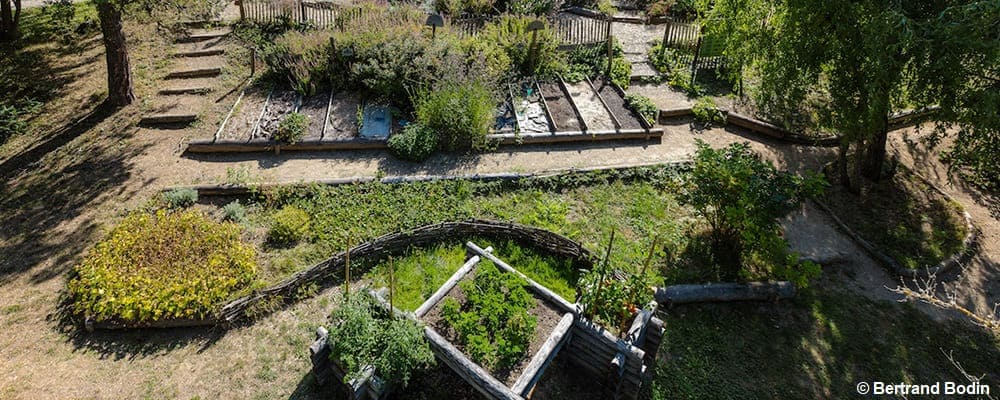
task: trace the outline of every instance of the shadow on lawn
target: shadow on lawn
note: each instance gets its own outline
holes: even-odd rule
[[[678,306],[663,313],[667,328],[653,388],[655,398],[854,398],[858,382],[891,382],[932,383],[940,381],[968,382],[944,355],[954,351],[954,358],[973,375],[985,374],[983,382],[995,387],[1000,381],[1000,373],[993,367],[1000,354],[1000,340],[977,328],[955,322],[937,323],[915,308],[890,302],[869,300],[855,293],[831,289],[819,288],[802,292],[797,299],[786,303],[749,303],[722,305]]]

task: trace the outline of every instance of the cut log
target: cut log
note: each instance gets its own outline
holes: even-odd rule
[[[498,258],[471,242],[466,242],[469,249],[492,262],[500,268],[508,272],[514,273],[526,281],[534,292],[545,300],[550,302],[559,307],[561,312],[574,314],[578,313],[574,305],[552,291],[536,282]]]
[[[678,285],[657,288],[655,294],[656,301],[663,305],[698,303],[715,302],[748,301],[770,301],[793,298],[795,294],[795,286],[791,282],[783,281],[781,282],[757,282],[744,284],[732,283],[726,283],[695,285]]]
[[[416,310],[415,314],[417,318],[421,318],[428,312],[462,279],[480,262],[480,256],[473,256],[457,271],[429,298]],[[485,251],[489,252],[493,249],[488,247]]]

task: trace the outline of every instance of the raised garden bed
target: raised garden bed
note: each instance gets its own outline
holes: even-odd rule
[[[268,86],[259,85],[249,87],[243,92],[241,97],[234,105],[228,119],[224,122],[214,140],[223,141],[238,141],[247,142],[251,140],[253,131],[261,117],[261,113],[271,94],[272,89]]]
[[[324,127],[326,123],[331,93],[322,93],[315,95],[302,98],[298,112],[306,116],[308,120],[308,125],[303,140],[310,141],[321,140],[324,134]]]
[[[555,132],[570,131],[585,131],[584,126],[577,113],[574,106],[571,102],[569,95],[564,91],[559,83],[546,82],[538,84],[545,106],[551,117]]]
[[[528,313],[536,318],[537,323],[527,351],[520,361],[507,368],[497,369],[486,369],[502,382],[509,386],[513,385],[531,361],[531,355],[539,351],[547,339],[559,323],[562,315],[556,306],[542,298],[534,295],[535,305]],[[451,298],[457,300],[459,304],[465,304],[466,296],[460,286],[456,285],[447,292],[422,319],[427,325],[437,330],[444,338],[453,343],[458,343],[458,334],[443,320],[442,307],[445,299]],[[472,271],[461,280],[468,281],[475,279],[476,272]],[[455,345],[468,355],[470,354],[461,345]],[[501,272],[508,275],[510,272]]]
[[[625,101],[621,90],[608,80],[601,78],[593,81],[593,85],[604,101],[611,113],[616,116],[622,130],[639,130],[649,128],[643,121],[642,117],[628,106]]]
[[[270,139],[277,130],[283,119],[297,109],[299,96],[295,91],[283,88],[276,88],[264,108],[256,129],[252,135],[252,139]]]
[[[357,137],[358,129],[357,111],[360,106],[360,100],[358,96],[353,93],[343,92],[333,93],[329,108],[328,118],[326,124],[326,130],[323,137],[323,141],[333,141],[353,139]]]
[[[553,128],[538,88],[536,84],[524,83],[514,88],[513,106],[517,116],[517,125],[521,134],[533,134],[551,132]]]

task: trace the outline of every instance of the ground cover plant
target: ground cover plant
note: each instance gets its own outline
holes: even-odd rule
[[[67,286],[76,313],[93,317],[96,321],[115,320],[130,322],[148,322],[166,319],[183,318],[193,319],[211,317],[219,304],[252,287],[256,281],[255,249],[240,241],[240,229],[234,224],[216,222],[198,211],[156,212],[152,214],[140,211],[130,214],[90,251],[81,263],[74,268],[74,275]]]
[[[473,360],[491,370],[508,368],[525,356],[537,325],[537,318],[527,312],[536,306],[536,299],[526,290],[527,282],[516,275],[500,270],[492,262],[484,261],[478,265],[471,280],[463,280],[459,284],[465,299],[461,304],[455,297],[447,297],[442,301],[441,316],[447,325],[456,332],[459,341]]]
[[[893,176],[878,183],[865,181],[862,194],[856,195],[839,186],[829,188],[824,200],[848,226],[904,267],[914,269],[929,268],[962,251],[965,237],[968,233],[961,206],[942,196],[908,170],[900,168]]]
[[[364,292],[345,296],[330,316],[329,343],[331,350],[330,358],[342,364],[347,372],[343,380],[346,383],[363,375],[365,367],[373,367],[375,374],[397,389],[404,388],[409,382],[413,375],[435,364],[434,355],[425,339],[423,329],[413,321],[390,314],[387,310]]]

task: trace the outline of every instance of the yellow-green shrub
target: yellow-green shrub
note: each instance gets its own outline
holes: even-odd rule
[[[203,318],[211,315],[219,304],[252,285],[256,278],[255,250],[240,241],[240,229],[236,224],[215,222],[201,212],[189,211],[170,213],[161,210],[153,214],[141,212],[130,214],[100,242],[96,245],[75,269],[75,275],[68,284],[75,312],[93,317],[98,320],[118,319],[129,322],[145,322],[176,318]]]
[[[303,239],[310,232],[310,216],[305,211],[293,206],[286,206],[274,214],[268,235],[268,241],[276,245],[290,245]]]

